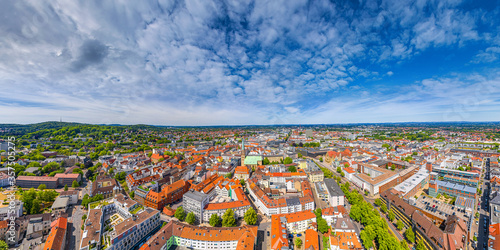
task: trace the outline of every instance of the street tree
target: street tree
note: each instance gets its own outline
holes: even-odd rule
[[[297,249],[300,249],[302,245],[302,240],[299,238],[295,238],[295,244]]]
[[[415,235],[412,229],[413,228],[408,228],[405,233],[405,236],[409,242],[414,243],[415,241]]]
[[[388,216],[391,223],[395,218],[395,216],[392,210],[390,212],[389,210]]]
[[[1,240],[0,241],[0,250],[7,250],[9,247],[7,243],[5,241]]]
[[[187,214],[186,219],[185,221],[189,224],[192,225],[194,224],[196,220],[195,216],[193,212],[191,212]]]
[[[388,212],[387,211],[387,207],[386,204],[382,204],[380,207],[381,211],[384,213]]]
[[[176,218],[181,221],[183,221],[186,215],[186,214],[182,206],[179,206],[176,210],[175,215],[174,213],[175,218]]]
[[[246,223],[246,224],[251,225],[255,225],[257,221],[257,215],[256,211],[252,208],[249,208],[245,214],[244,215],[244,219]]]
[[[397,225],[397,229],[401,231],[402,229],[403,231],[404,226],[403,222],[400,220],[398,220],[396,224]]]
[[[209,224],[213,227],[217,227],[220,223],[220,218],[217,214],[213,213],[215,214],[212,214],[209,220]]]
[[[233,227],[237,224],[236,223],[234,216],[234,211],[230,208],[226,210],[226,211],[222,217],[222,226],[225,227]]]
[[[419,240],[418,244],[417,242],[416,250],[425,250],[426,248],[424,243],[423,240]]]

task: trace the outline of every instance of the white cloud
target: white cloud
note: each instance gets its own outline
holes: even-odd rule
[[[319,106],[326,101],[341,99],[338,94],[360,79],[380,77],[375,65],[381,62],[385,65],[408,59],[427,48],[453,45],[461,46],[482,36],[476,31],[479,13],[472,14],[459,8],[459,2],[411,1],[363,1],[357,9],[348,3],[335,3],[325,0],[312,4],[306,1],[168,1],[127,2],[75,2],[61,1],[41,2],[19,1],[5,3],[0,12],[5,21],[0,26],[0,65],[0,86],[9,96],[9,102],[1,102],[0,114],[6,121],[32,122],[58,118],[59,114],[77,121],[124,123],[206,124],[241,123],[268,123],[270,119],[278,121],[291,121],[304,112]],[[475,57],[475,60],[489,61],[496,60],[498,54],[493,45]]]

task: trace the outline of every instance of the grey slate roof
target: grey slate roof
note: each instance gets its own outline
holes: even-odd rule
[[[327,188],[328,192],[330,196],[344,196],[344,194],[343,192],[338,185],[334,179],[331,179],[327,178],[323,180]]]

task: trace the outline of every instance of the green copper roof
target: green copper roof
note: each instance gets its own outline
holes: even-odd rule
[[[258,163],[258,161],[262,161],[262,156],[246,156],[245,161],[244,159],[244,164],[247,165],[247,164],[252,165],[257,165]]]

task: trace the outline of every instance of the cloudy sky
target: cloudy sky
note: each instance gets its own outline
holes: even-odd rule
[[[314,1],[276,0],[94,1],[22,1],[0,0],[0,123],[28,123],[57,120],[102,124],[207,125],[350,123],[369,122],[439,121],[499,121],[500,114],[500,0],[442,0]]]

